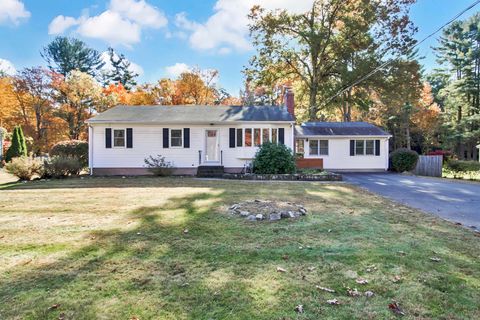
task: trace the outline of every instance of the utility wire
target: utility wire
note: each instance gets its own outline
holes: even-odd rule
[[[360,78],[355,81],[332,96],[325,101],[322,105],[326,105],[334,99],[343,93],[349,90],[360,83],[369,78],[376,73],[387,66],[394,61],[394,59],[390,59],[379,66],[367,74]],[[480,0],[477,0],[466,8],[464,9],[447,22],[430,34],[417,43],[407,50],[407,53],[411,51],[421,44],[452,23],[465,13],[473,8],[480,3]]]

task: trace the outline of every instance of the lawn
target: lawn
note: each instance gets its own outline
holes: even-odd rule
[[[405,312],[404,319],[480,319],[480,238],[470,231],[342,183],[263,182],[199,180],[187,178],[85,178],[13,184],[5,181],[0,192],[0,319],[334,319],[394,319],[399,317],[387,307],[394,299]],[[276,222],[250,222],[225,212],[232,203],[250,199],[286,200],[304,204],[310,214],[295,220],[284,220]],[[347,294],[347,287],[358,289],[362,296],[352,297]],[[336,298],[340,305],[328,305],[327,300]],[[295,306],[302,304],[304,313],[296,313]],[[319,290],[317,286],[333,289],[335,293]],[[371,290],[375,296],[367,298],[362,293]],[[367,285],[355,283],[360,278],[367,279]],[[287,272],[277,272],[278,266]]]

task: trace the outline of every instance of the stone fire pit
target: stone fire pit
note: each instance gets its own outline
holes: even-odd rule
[[[229,209],[230,213],[244,218],[250,221],[259,221],[264,220],[275,221],[290,218],[294,219],[307,214],[307,209],[302,205],[290,202],[262,200],[255,199],[248,201],[233,204]]]

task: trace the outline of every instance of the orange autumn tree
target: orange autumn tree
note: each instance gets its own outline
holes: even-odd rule
[[[18,111],[19,105],[17,100],[15,94],[12,83],[12,78],[6,76],[4,77],[0,77],[0,127],[3,127],[10,131],[12,130],[15,124],[11,121],[12,119]]]

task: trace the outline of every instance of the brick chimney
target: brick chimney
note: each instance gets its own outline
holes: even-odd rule
[[[284,98],[284,104],[286,107],[288,112],[295,118],[295,109],[294,94],[291,88],[292,87],[285,87]]]

